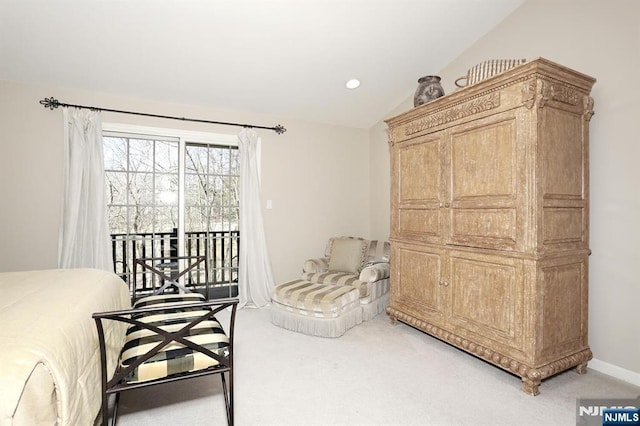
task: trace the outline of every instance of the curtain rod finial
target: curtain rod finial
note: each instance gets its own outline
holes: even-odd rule
[[[53,97],[49,98],[46,98],[38,102],[46,108],[50,108],[52,110],[58,108],[60,105],[59,101]]]
[[[284,134],[282,133],[286,132],[286,128],[279,124],[274,127],[274,131],[278,134]]]

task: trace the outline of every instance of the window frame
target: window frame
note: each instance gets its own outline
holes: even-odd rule
[[[188,166],[187,150],[192,146],[201,146],[209,148],[236,151],[236,172],[229,175],[219,175],[223,178],[227,176],[237,178],[237,189],[240,189],[241,170],[240,143],[238,135],[217,133],[109,122],[103,122],[101,131],[102,137],[119,137],[131,139],[147,139],[155,141],[167,141],[178,146],[178,201],[175,205],[177,209],[177,234],[174,240],[178,249],[173,256],[193,255],[194,249],[192,245],[193,235],[187,235],[187,201],[193,198],[187,198],[186,183],[187,175],[191,173]],[[209,268],[214,274],[210,274],[207,286],[207,297],[230,297],[238,295],[238,273],[240,217],[236,216],[235,221],[227,223],[232,226],[227,237],[212,235],[213,240],[207,235],[204,243],[211,253],[216,254],[216,248],[223,250],[231,250],[227,255],[207,257]],[[129,283],[132,292],[140,290],[145,291],[149,290],[148,277],[145,282],[145,275],[140,276],[135,269],[131,270],[127,265],[133,265],[129,256],[125,254],[127,262],[123,264],[123,280]],[[201,270],[195,270],[180,279],[186,285],[195,285],[201,293]],[[258,139],[257,151],[258,165],[258,173],[260,173],[260,139]],[[234,205],[240,215],[240,197],[238,196]],[[196,239],[196,245],[201,245],[200,239]],[[195,249],[199,255],[201,248],[196,247]],[[105,164],[105,171],[112,170]],[[227,211],[223,206],[219,212]],[[161,246],[167,243],[163,240]],[[236,256],[232,256],[235,249]],[[164,254],[168,253],[161,249]],[[130,155],[128,150],[126,156]],[[129,241],[128,236],[125,241]]]
[[[238,147],[238,139],[237,135],[216,133],[170,128],[157,127],[110,122],[103,122],[102,127],[102,134],[106,133],[117,133],[129,135],[136,135],[161,139],[165,139],[169,138],[178,140],[179,148],[179,158],[185,158],[186,147],[187,143],[197,143]],[[184,236],[185,222],[184,211],[185,213],[185,195],[184,190],[180,190],[178,200],[178,256],[184,255],[185,240]],[[178,182],[179,188],[184,188],[186,170],[182,163],[178,169]]]

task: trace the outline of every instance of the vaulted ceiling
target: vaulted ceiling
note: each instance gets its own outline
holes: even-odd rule
[[[526,0],[127,0],[0,0],[0,79],[128,95],[156,100],[234,110],[263,112],[286,118],[364,128],[376,123],[415,91],[419,77],[437,72]],[[352,78],[361,80],[360,87],[352,90],[345,88],[346,81]]]

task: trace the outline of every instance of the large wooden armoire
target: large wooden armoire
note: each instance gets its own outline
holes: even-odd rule
[[[388,119],[391,166],[391,287],[388,314],[394,323],[397,319],[485,360],[522,378],[524,391],[536,396],[541,380],[573,367],[582,374],[592,356],[588,343],[589,169],[588,125],[594,109],[590,91],[595,79],[549,61],[539,58]]]

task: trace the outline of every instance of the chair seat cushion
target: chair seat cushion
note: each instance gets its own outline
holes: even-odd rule
[[[367,297],[370,293],[370,286],[368,282],[360,281],[356,275],[350,273],[327,271],[328,272],[308,273],[303,273],[301,277],[303,280],[314,283],[330,285],[345,286],[351,286],[357,288],[360,297]]]
[[[183,373],[201,370],[219,365],[217,360],[182,344],[171,340],[156,354],[134,369],[126,381],[130,383],[143,382]],[[139,307],[167,306],[167,309],[134,317],[142,323],[155,326],[167,332],[176,332],[195,319],[207,313],[207,308],[190,308],[180,305],[196,303],[204,301],[204,296],[197,294],[187,294],[151,296],[138,300],[134,306]],[[185,339],[202,346],[221,356],[228,357],[229,339],[217,320],[213,317],[199,323],[191,328],[185,336]],[[121,366],[127,367],[140,357],[147,353],[159,343],[163,341],[163,337],[153,331],[138,325],[131,325],[127,331],[125,342],[121,355]]]
[[[289,282],[277,285],[272,291],[272,302],[277,304],[285,309],[299,314],[317,317],[332,318],[339,316],[344,312],[352,309],[359,304],[359,293],[356,288],[348,285],[332,285],[313,283],[302,280],[295,280]]]

